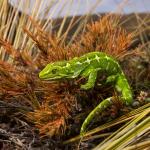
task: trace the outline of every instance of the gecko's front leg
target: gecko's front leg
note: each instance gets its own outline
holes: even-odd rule
[[[81,84],[81,89],[87,90],[93,88],[95,84],[97,76],[97,71],[93,69],[89,69],[85,71],[82,75],[83,77],[87,77],[88,75],[88,80],[86,84],[82,85]]]

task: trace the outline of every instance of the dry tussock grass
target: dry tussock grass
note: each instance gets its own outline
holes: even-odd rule
[[[29,52],[29,50],[23,49],[21,51],[16,49],[7,41],[1,38],[0,43],[4,49],[5,53],[8,57],[12,59],[12,63],[10,64],[7,62],[1,60],[1,74],[0,78],[1,84],[1,94],[4,100],[15,98],[14,99],[19,102],[24,101],[23,104],[29,105],[34,110],[31,112],[26,112],[26,115],[29,120],[32,121],[39,130],[42,135],[46,134],[52,136],[58,134],[63,133],[66,127],[65,120],[69,118],[74,109],[76,101],[76,96],[73,94],[76,87],[72,88],[69,82],[65,82],[61,85],[58,83],[52,83],[42,82],[38,77],[38,73],[46,64],[54,61],[63,60],[67,60],[79,55],[93,51],[103,51],[116,58],[121,57],[127,53],[127,49],[132,39],[132,35],[128,33],[117,24],[117,20],[114,21],[114,18],[106,16],[98,21],[87,25],[85,32],[79,37],[70,45],[68,47],[67,42],[62,45],[61,43],[61,38],[57,38],[55,34],[49,34],[43,30],[41,26],[35,21],[31,18],[29,18],[32,24],[34,31],[24,26],[24,31],[35,43],[38,48],[38,50],[36,54]]]

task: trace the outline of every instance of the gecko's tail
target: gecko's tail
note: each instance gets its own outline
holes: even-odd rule
[[[102,112],[111,105],[112,105],[113,101],[112,103],[112,98],[114,97],[110,97],[104,100],[90,113],[84,121],[81,128],[80,133],[80,135],[83,135],[85,132],[87,128],[87,127],[94,117]]]

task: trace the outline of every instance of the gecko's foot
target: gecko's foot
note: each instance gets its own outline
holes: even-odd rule
[[[81,85],[81,89],[88,90],[94,87],[93,85],[89,84],[83,84],[85,85]]]

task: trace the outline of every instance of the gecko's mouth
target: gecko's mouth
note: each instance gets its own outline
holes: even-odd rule
[[[51,76],[47,74],[44,74],[40,72],[39,74],[39,78],[43,80],[53,80],[60,79],[62,77],[60,76]]]
[[[47,76],[49,75],[44,73],[43,75],[43,72],[40,72],[39,74],[39,78],[45,80],[50,80],[52,78],[54,77]]]

